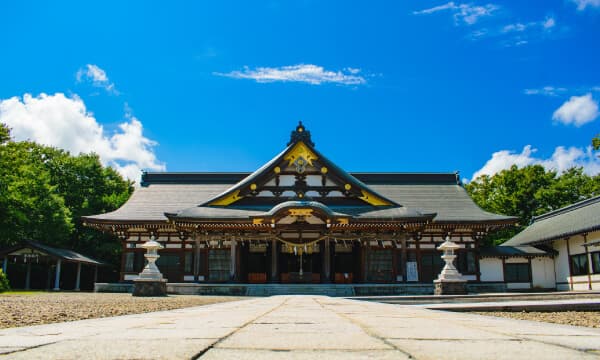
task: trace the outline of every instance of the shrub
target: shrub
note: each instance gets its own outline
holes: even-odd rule
[[[0,293],[10,290],[10,287],[7,275],[0,269]]]

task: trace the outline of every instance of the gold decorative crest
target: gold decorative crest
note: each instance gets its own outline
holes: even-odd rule
[[[298,159],[304,159],[309,165],[313,166],[313,161],[318,159],[317,155],[306,145],[301,141],[295,144],[285,156],[284,159],[289,162],[289,166],[293,165]]]

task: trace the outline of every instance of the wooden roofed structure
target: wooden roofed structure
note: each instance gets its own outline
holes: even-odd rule
[[[2,269],[4,273],[8,274],[8,267],[9,263],[18,264],[18,265],[25,264],[26,270],[24,288],[30,290],[32,266],[33,264],[46,265],[46,270],[49,279],[51,272],[54,272],[54,285],[53,290],[60,290],[61,274],[61,270],[63,263],[72,263],[77,265],[74,290],[80,290],[81,274],[81,265],[94,266],[94,283],[97,279],[97,274],[98,266],[107,266],[108,264],[71,250],[53,247],[31,240],[25,240],[14,246],[0,250],[0,259],[3,259],[2,264]]]
[[[144,173],[141,183],[127,203],[114,212],[85,217],[85,225],[117,234],[123,241],[122,281],[133,280],[143,263],[141,244],[151,238],[165,244],[158,265],[170,282],[192,281],[275,282],[357,282],[383,283],[410,282],[432,282],[442,265],[435,247],[449,236],[461,246],[458,265],[470,281],[479,281],[478,257],[479,241],[488,231],[515,224],[516,218],[486,212],[475,205],[462,186],[457,173],[347,173],[316,149],[309,131],[299,122],[284,150],[253,173]]]

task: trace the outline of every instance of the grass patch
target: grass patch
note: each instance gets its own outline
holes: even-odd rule
[[[37,295],[45,292],[46,291],[26,290],[9,290],[11,291],[6,291],[2,293],[0,293],[0,296],[4,296],[19,295]]]

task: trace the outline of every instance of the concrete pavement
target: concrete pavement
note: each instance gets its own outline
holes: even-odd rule
[[[419,359],[503,359],[540,358],[555,359],[600,358],[600,330],[552,324],[507,319],[460,313],[436,311],[415,307],[385,304],[319,296],[276,296],[169,311],[0,330],[0,351],[6,358],[25,359],[129,359],[193,358],[212,359],[375,359],[399,359],[412,357]]]

